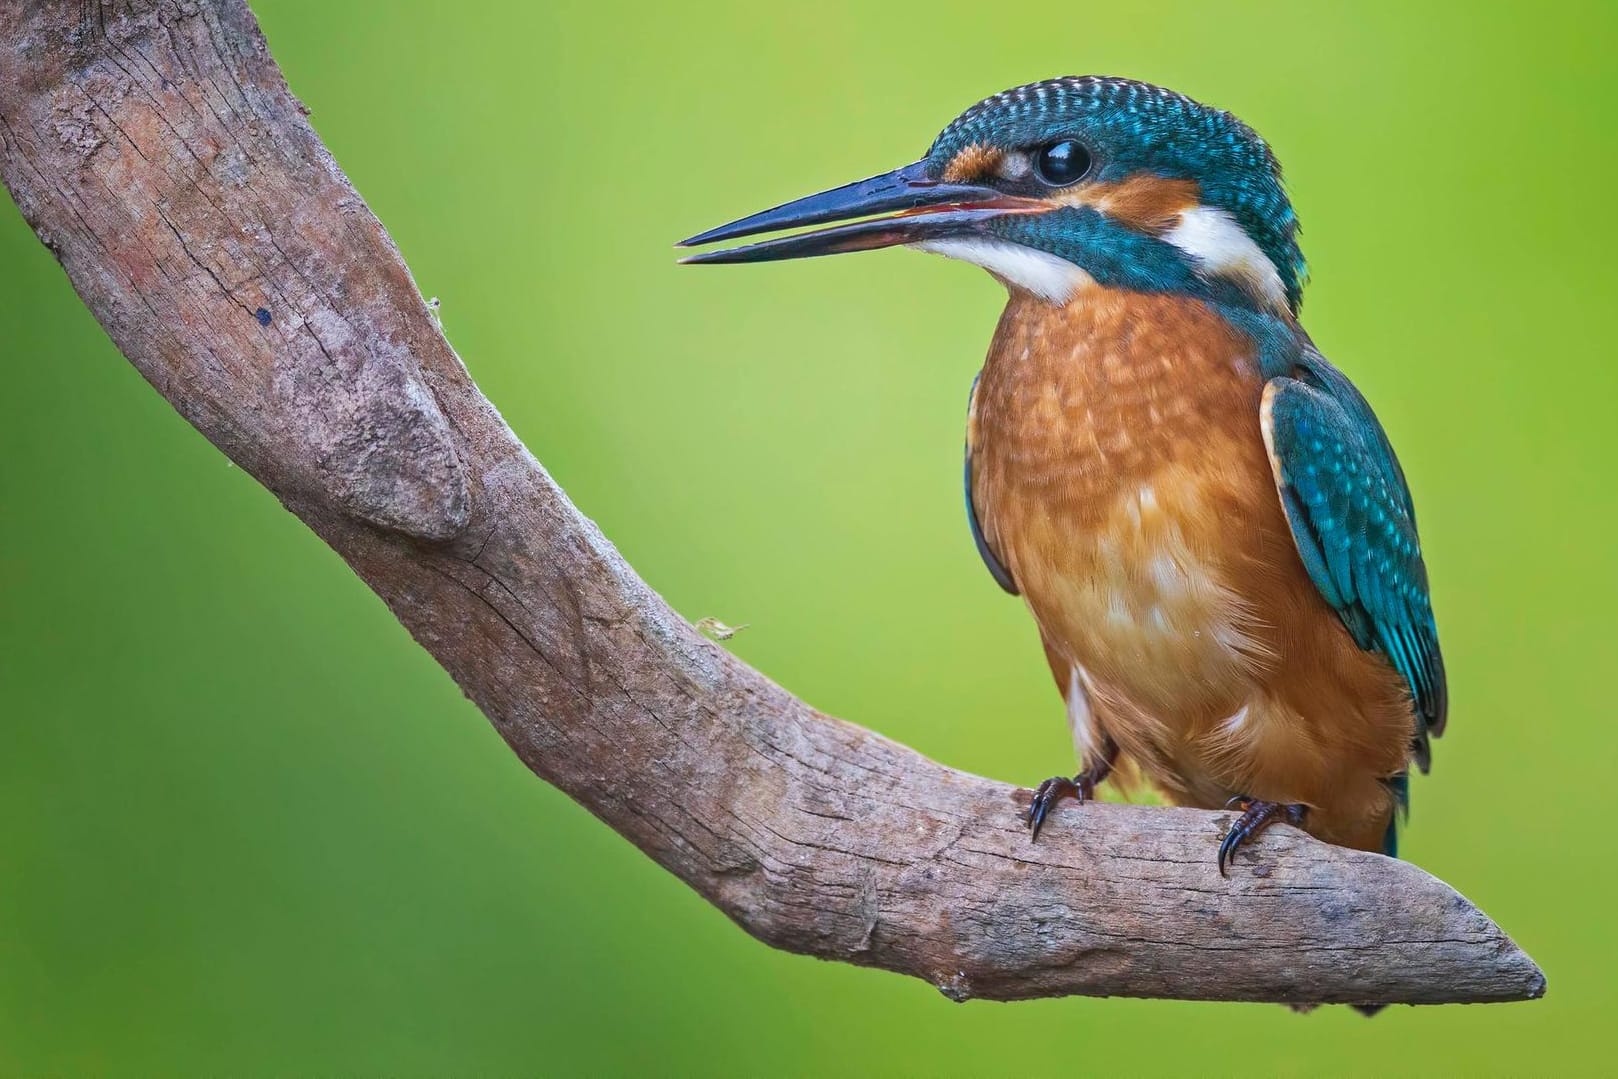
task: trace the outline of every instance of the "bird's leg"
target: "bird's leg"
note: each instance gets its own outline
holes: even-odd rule
[[[1083,761],[1084,768],[1074,777],[1053,777],[1042,782],[1035,791],[1025,819],[1031,830],[1031,841],[1036,840],[1043,824],[1054,805],[1065,797],[1072,797],[1081,804],[1094,798],[1096,788],[1111,774],[1118,749],[1109,737],[1104,739],[1096,761]]]
[[[1238,796],[1226,804],[1240,806],[1243,812],[1229,827],[1218,848],[1217,862],[1221,876],[1226,876],[1227,865],[1233,863],[1235,851],[1256,837],[1273,823],[1283,821],[1297,827],[1302,827],[1308,809],[1306,805],[1269,802]]]

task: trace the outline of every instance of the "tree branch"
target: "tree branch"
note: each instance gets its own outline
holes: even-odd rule
[[[308,125],[243,0],[0,0],[0,170],[18,206],[122,352],[180,413],[334,547],[463,687],[531,770],[558,786],[757,937],[779,948],[921,976],[953,999],[1089,994],[1302,1002],[1498,1001],[1540,996],[1543,974],[1490,920],[1450,888],[1411,864],[1325,845],[1279,827],[1223,881],[1212,856],[1228,814],[1092,804],[1032,845],[1018,818],[1027,792],[950,770],[875,734],[816,712],[693,631],[619,557],[507,428],[446,343],[392,242]]]

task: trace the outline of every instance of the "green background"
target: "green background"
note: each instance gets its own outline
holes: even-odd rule
[[[520,765],[453,685],[327,549],[170,411],[117,354],[11,206],[0,211],[0,818],[0,1070],[12,1073],[1096,1073],[1594,1072],[1611,1064],[1614,987],[1614,503],[1618,378],[1602,316],[1612,309],[1616,7],[1610,4],[1300,6],[1204,3],[1009,5],[493,4],[257,0],[271,46],[336,156],[393,233],[480,384],[537,454],[647,579],[686,614],[751,624],[734,650],[807,699],[973,772],[1027,783],[1069,766],[1072,750],[1028,619],[977,564],[962,518],[957,478],[964,400],[1002,299],[992,280],[968,267],[903,252],[744,269],[677,269],[670,241],[747,211],[912,160],[953,114],[990,91],[1059,72],[1113,72],[1159,81],[1236,111],[1269,137],[1287,167],[1314,273],[1305,324],[1372,398],[1400,449],[1419,503],[1453,688],[1453,723],[1415,797],[1406,855],[1471,895],[1545,966],[1550,996],[1530,1005],[1294,1015],[1279,1007],[1092,1000],[953,1005],[919,981],[769,951]]]

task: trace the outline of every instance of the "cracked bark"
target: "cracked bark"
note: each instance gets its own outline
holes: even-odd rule
[[[761,940],[783,949],[921,976],[953,999],[1090,994],[1300,1002],[1434,1002],[1519,1000],[1543,993],[1544,976],[1494,923],[1448,886],[1408,863],[1329,847],[1277,827],[1222,881],[1212,854],[1229,814],[1102,805],[1066,809],[1036,847],[1018,821],[1029,792],[947,769],[873,733],[814,711],[695,632],[638,578],[511,433],[447,345],[392,242],[312,131],[242,0],[95,3],[82,0],[0,0],[0,171],[18,206],[122,352],[178,411],[337,550],[477,703],[520,758]]]

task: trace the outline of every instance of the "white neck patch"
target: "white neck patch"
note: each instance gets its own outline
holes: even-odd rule
[[[965,237],[925,241],[912,245],[915,249],[964,261],[983,267],[1010,286],[1022,289],[1053,304],[1064,305],[1080,290],[1096,284],[1092,277],[1076,265],[1051,254],[1005,241]]]
[[[1274,264],[1227,211],[1207,206],[1198,206],[1181,213],[1177,224],[1161,237],[1195,259],[1203,275],[1230,277],[1261,301],[1278,310],[1288,310],[1286,290]]]

